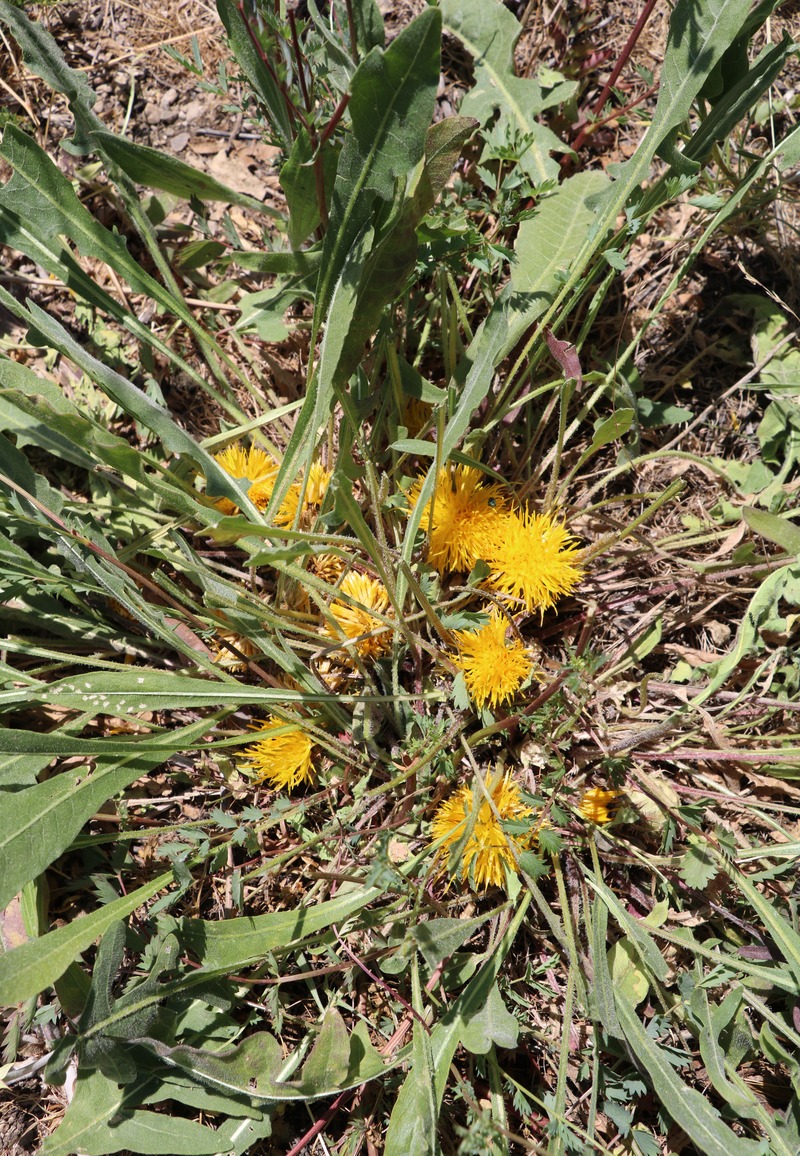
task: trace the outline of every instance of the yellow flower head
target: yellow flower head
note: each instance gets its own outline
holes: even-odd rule
[[[490,621],[478,631],[453,631],[458,651],[456,665],[463,671],[468,692],[479,709],[483,708],[488,701],[494,708],[510,699],[533,670],[533,664],[520,640],[506,641],[507,621],[503,615],[493,611]]]
[[[315,575],[330,586],[335,586],[344,572],[344,560],[337,555],[320,553],[312,556],[309,562],[309,570]]]
[[[430,502],[426,503],[420,525],[429,535],[428,559],[441,575],[450,570],[470,571],[480,558],[487,558],[490,547],[502,535],[501,527],[507,503],[500,485],[483,483],[485,475],[479,470],[469,467],[457,466],[444,468],[438,475],[433,504],[433,523],[430,525]],[[419,477],[408,493],[411,510],[416,506],[424,479]]]
[[[486,788],[495,806],[499,820],[482,792],[478,795],[476,816],[472,789],[466,786],[461,788],[439,807],[432,825],[432,840],[445,839],[435,852],[438,858],[447,860],[453,847],[470,831],[461,853],[460,878],[464,881],[470,879],[478,888],[504,884],[506,867],[516,872],[516,866],[512,848],[517,855],[527,847],[529,840],[527,835],[508,834],[502,829],[501,821],[522,819],[533,813],[532,809],[522,803],[519,789],[508,773],[486,781]]]
[[[237,441],[215,456],[215,460],[220,467],[234,479],[250,481],[251,485],[276,477],[278,465],[272,457],[259,447],[244,447]],[[217,503],[218,508],[226,514],[234,513],[238,507],[228,499],[222,498]]]
[[[288,726],[282,721],[271,717],[261,725],[261,731],[266,735],[245,750],[246,761],[243,768],[250,771],[258,782],[266,781],[275,789],[285,789],[289,791],[302,782],[309,781],[313,776],[311,756],[313,744],[306,734],[298,728],[281,734],[270,734],[270,732]]]
[[[330,609],[340,630],[337,634],[330,625],[328,632],[335,638],[360,639],[354,647],[363,658],[377,658],[391,648],[392,631],[382,625],[372,612],[387,616],[390,612],[390,603],[385,587],[378,580],[350,571],[340,584],[340,591],[362,605],[355,607],[338,600],[333,602]],[[359,637],[379,629],[380,633],[364,638]]]
[[[595,787],[588,789],[583,795],[579,807],[580,814],[588,822],[599,824],[606,824],[610,822],[609,805],[619,796],[620,792],[615,790],[607,790]]]
[[[292,526],[295,520],[300,500],[300,485],[294,484],[288,490],[275,516],[275,524],[282,527]],[[272,498],[274,490],[275,475],[255,482],[248,491],[248,496],[251,502],[263,513],[267,508]]]
[[[577,560],[578,548],[563,523],[554,520],[552,515],[526,512],[511,512],[504,518],[502,531],[495,535],[487,559],[492,569],[489,581],[493,589],[522,600],[528,612],[534,609],[544,610],[554,605],[557,598],[571,592],[582,578],[583,571]]]
[[[321,506],[331,479],[331,471],[327,470],[319,461],[314,461],[310,468],[305,495],[305,505],[310,506]]]

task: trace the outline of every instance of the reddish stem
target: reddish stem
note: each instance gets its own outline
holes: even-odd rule
[[[656,4],[656,0],[646,0],[644,7],[633,29],[630,34],[617,62],[596,103],[592,113],[595,118],[599,116],[615,84],[627,62]],[[573,148],[577,153],[591,130],[589,124],[585,124],[573,143]]]

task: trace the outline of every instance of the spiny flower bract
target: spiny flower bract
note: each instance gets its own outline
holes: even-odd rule
[[[478,888],[502,885],[505,880],[505,868],[516,871],[515,857],[511,848],[518,854],[527,848],[529,841],[528,835],[507,834],[503,829],[502,822],[525,819],[533,810],[522,802],[519,788],[508,773],[493,778],[487,778],[486,789],[497,811],[497,817],[487,799],[479,792],[476,805],[471,787],[463,786],[439,807],[432,825],[432,840],[444,839],[436,852],[437,857],[447,862],[451,851],[469,830],[469,834],[461,853],[460,866],[456,872],[464,882],[468,880]],[[473,813],[477,804],[477,814]]]
[[[506,640],[507,621],[503,615],[494,610],[488,623],[477,631],[460,630],[452,632],[459,652],[454,662],[463,672],[469,696],[480,710],[488,703],[494,708],[511,699],[533,670],[533,663],[526,651],[524,644],[518,639]]]
[[[495,537],[486,558],[491,567],[489,583],[494,590],[519,599],[529,611],[536,609],[542,611],[553,606],[558,598],[571,592],[584,575],[579,562],[579,549],[565,525],[549,514],[513,511],[507,514],[503,521],[502,530]]]
[[[601,825],[609,823],[611,819],[609,807],[619,795],[618,791],[595,787],[587,790],[583,795],[579,805],[579,812],[586,821]]]
[[[269,733],[288,725],[276,718],[270,718],[261,724],[261,738],[245,750],[245,769],[249,770],[258,782],[265,781],[276,790],[283,789],[290,791],[300,783],[310,780],[313,776],[311,755],[313,744],[306,734],[298,727],[280,734]]]
[[[371,611],[387,616],[390,612],[390,603],[386,589],[381,582],[368,576],[350,571],[340,584],[340,591],[362,605],[353,606],[339,600],[333,602],[330,609],[342,634],[336,633],[329,624],[328,631],[335,638],[360,639],[355,644],[355,648],[362,657],[375,659],[391,648],[392,631],[384,627],[380,632],[369,637],[362,637],[381,627],[380,622]]]
[[[423,511],[420,526],[429,535],[428,559],[441,575],[449,571],[470,571],[481,558],[486,558],[488,550],[499,534],[507,504],[502,488],[496,483],[484,484],[485,476],[480,470],[471,467],[457,466],[441,469],[437,479],[433,504],[433,522],[430,522],[431,502],[427,502]],[[412,510],[417,504],[424,479],[420,477],[411,488],[408,496]]]

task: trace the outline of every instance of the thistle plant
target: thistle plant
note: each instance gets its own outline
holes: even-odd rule
[[[1,657],[0,908],[0,997],[9,1010],[2,1078],[26,1079],[26,1040],[52,1021],[40,1080],[63,1091],[64,1113],[43,1153],[147,1151],[226,1152],[309,1151],[316,1139],[337,1151],[468,1152],[471,1119],[498,1152],[660,1151],[672,1119],[700,1152],[732,1154],[798,1151],[795,1000],[800,962],[787,869],[789,803],[759,799],[733,834],[739,800],[717,764],[792,772],[798,755],[783,711],[798,585],[792,409],[771,410],[761,469],[651,442],[668,408],[635,367],[644,334],[703,248],[752,205],[765,181],[788,181],[799,135],[788,114],[729,164],[797,46],[761,44],[774,4],[679,0],[671,12],[658,94],[627,161],[607,170],[570,146],[596,140],[611,81],[591,103],[573,59],[517,76],[514,55],[523,26],[499,0],[438,0],[388,39],[376,0],[307,4],[307,16],[280,4],[216,0],[249,126],[279,150],[280,209],[245,195],[181,161],[110,131],[93,112],[94,95],[42,24],[0,0],[0,21],[31,73],[66,98],[74,124],[62,149],[87,162],[119,219],[111,229],[93,214],[47,144],[9,120],[1,142],[0,240],[21,292],[0,291],[15,339],[0,350],[0,581],[9,634]],[[688,203],[699,217],[650,316],[606,358],[595,334],[640,239],[655,236],[660,216]],[[753,532],[779,552],[734,556],[750,595],[723,655],[685,644],[689,609],[669,602],[721,573],[718,554]],[[57,280],[71,303],[98,316],[137,353],[113,363],[39,302],[31,266]],[[712,526],[680,506],[676,467],[700,467],[730,487]],[[473,58],[457,116],[438,116],[443,32]],[[300,350],[296,396],[284,397],[261,356],[281,334]],[[193,209],[179,261],[151,213],[161,193]],[[754,1054],[785,1073],[788,1105],[765,1107],[747,1081]],[[169,410],[170,385],[187,379],[215,433]],[[237,205],[263,243],[247,242],[200,208]],[[461,1100],[455,1131],[439,1119],[454,1086]],[[199,288],[184,277],[199,252],[207,275]],[[762,356],[764,371],[789,341],[784,334]],[[790,362],[764,388],[793,382]],[[665,666],[679,650],[692,669]]]

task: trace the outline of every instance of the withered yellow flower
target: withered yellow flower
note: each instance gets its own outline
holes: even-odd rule
[[[429,535],[428,548],[428,559],[441,575],[449,571],[470,571],[480,559],[486,558],[490,546],[497,540],[507,504],[502,488],[496,483],[485,484],[485,475],[478,469],[462,466],[449,466],[439,472],[435,488],[432,525],[430,521],[431,502],[427,502],[423,511],[420,526]],[[419,477],[407,495],[412,510],[417,504],[424,479]]]
[[[480,710],[488,703],[494,708],[511,699],[532,671],[533,664],[523,643],[517,638],[507,641],[507,619],[494,609],[488,623],[477,631],[460,630],[452,632],[459,652],[454,662],[462,670],[470,697]]]
[[[368,576],[351,571],[344,577],[339,590],[361,605],[353,606],[339,600],[333,602],[330,609],[339,629],[337,634],[329,624],[328,631],[334,638],[358,639],[354,646],[361,657],[374,659],[379,657],[390,649],[392,640],[392,630],[382,624],[373,612],[386,616],[390,615],[390,603],[386,589],[381,582]]]
[[[261,724],[262,737],[253,744],[245,749],[243,768],[251,773],[258,782],[266,781],[276,790],[283,789],[290,791],[299,784],[313,778],[312,756],[313,744],[306,734],[298,727],[276,734],[271,732],[292,726],[272,717]]]
[[[447,862],[451,850],[473,825],[463,849],[458,874],[462,881],[472,880],[477,888],[503,885],[506,868],[516,873],[515,855],[526,849],[530,841],[528,835],[506,834],[501,822],[524,819],[534,811],[522,802],[519,788],[509,774],[497,774],[486,779],[486,789],[496,808],[497,817],[481,791],[475,802],[471,786],[462,787],[440,806],[433,821],[431,834],[434,841],[444,840],[437,849],[436,856]]]
[[[558,598],[571,592],[583,576],[577,544],[562,522],[555,520],[552,515],[527,512],[509,512],[502,521],[502,527],[492,540],[485,558],[491,567],[489,584],[494,590],[518,598],[529,611],[536,609],[542,611],[554,605]]]

